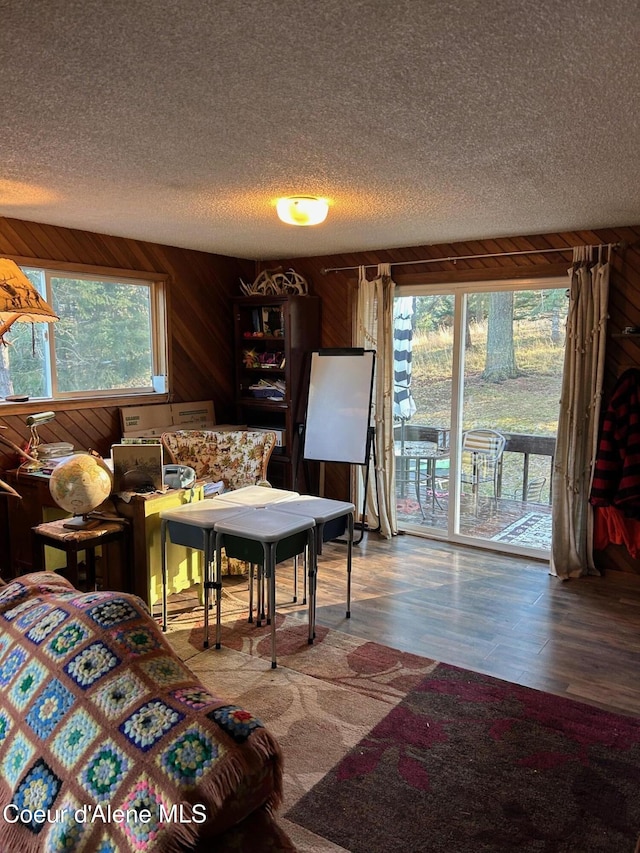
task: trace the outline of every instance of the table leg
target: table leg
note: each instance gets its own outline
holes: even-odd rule
[[[353,513],[349,513],[348,520],[348,537],[347,560],[347,601],[346,618],[351,618],[351,583],[352,561],[353,546],[354,524],[354,517]]]
[[[306,556],[303,555],[303,602],[302,600],[303,605],[307,605],[308,591],[308,586],[307,582],[308,568],[306,562]]]
[[[87,588],[87,591],[96,591],[96,559],[95,546],[93,547],[87,546],[85,552],[85,557],[86,573],[85,584]],[[103,562],[106,558],[106,544],[103,548]]]
[[[255,567],[255,563],[249,563],[249,611],[248,622],[253,624],[253,615],[254,593]]]
[[[308,616],[309,626],[308,643],[312,644],[315,637],[315,620],[316,598],[317,570],[317,554],[319,549],[316,546],[318,531],[312,528],[308,534],[308,544],[306,550],[308,553],[308,557],[307,561],[309,569],[309,579],[308,583],[309,593],[309,607]]]
[[[209,579],[209,584],[213,586],[216,603],[216,649],[221,648],[221,614],[222,592],[222,561],[218,557],[214,544],[214,530],[206,530],[206,550],[205,554],[206,564],[206,568],[209,578],[213,577],[213,583]]]
[[[263,621],[265,621],[267,617],[265,610],[264,598],[265,598],[264,580],[265,566],[258,564],[257,567],[257,580],[256,584],[257,588],[257,608],[256,623],[257,627],[261,627]]]
[[[419,457],[414,460],[414,466],[413,470],[415,481],[415,487],[416,497],[421,513],[423,520],[427,519],[425,513],[421,498],[420,487],[421,465],[421,460]],[[426,484],[425,486],[425,498],[426,496]]]
[[[161,563],[162,585],[162,628],[163,632],[167,632],[167,573],[166,550],[166,533],[167,523],[166,519],[161,519]]]
[[[277,668],[276,655],[276,624],[275,611],[276,589],[275,579],[276,551],[277,543],[270,543],[264,546],[264,565],[268,587],[267,619],[270,620],[271,632],[271,668]]]
[[[44,541],[38,536],[35,533],[32,538],[33,564],[33,570],[34,572],[46,570],[45,559],[45,546]]]
[[[432,495],[432,516],[436,515],[435,514],[436,502],[436,491],[435,468],[436,464],[435,462],[435,458],[430,458],[428,461],[428,476],[430,479]]]
[[[70,549],[66,552],[67,564],[67,573],[70,581],[75,588],[79,588],[78,557],[77,551]]]
[[[216,587],[221,584],[222,568],[222,544],[223,534],[216,534],[215,557],[214,563],[215,581]],[[215,645],[216,649],[221,649],[221,596],[218,594],[216,608],[216,638]]]

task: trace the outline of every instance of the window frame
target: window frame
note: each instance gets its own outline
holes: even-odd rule
[[[155,402],[167,400],[169,395],[169,360],[168,291],[169,275],[156,272],[47,261],[31,258],[12,257],[14,261],[25,271],[37,271],[43,274],[45,289],[44,298],[51,304],[51,279],[64,277],[122,284],[143,285],[149,288],[150,299],[152,376],[166,376],[164,392],[158,393],[153,390],[153,378],[145,387],[62,392],[57,389],[57,378],[54,351],[55,323],[49,325],[48,332],[53,326],[53,335],[47,334],[45,365],[44,369],[50,371],[44,384],[49,386],[50,396],[31,397],[29,402],[50,402],[54,409],[56,403],[67,404],[75,399],[79,404],[104,401],[111,403],[118,398],[151,398]],[[21,412],[28,403],[17,404],[0,400],[0,411],[10,414],[17,407]]]

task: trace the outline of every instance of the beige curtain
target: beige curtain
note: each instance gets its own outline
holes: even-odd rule
[[[573,267],[569,270],[570,298],[560,410],[552,484],[553,493],[552,522],[551,573],[563,579],[598,573],[593,564],[593,522],[592,509],[588,501],[597,446],[603,380],[611,247],[605,248],[608,257],[603,260],[603,248],[598,249],[598,261],[592,259],[592,247],[579,247],[574,250]]]
[[[394,377],[393,350],[393,306],[395,285],[391,277],[389,264],[380,264],[374,281],[367,280],[365,268],[360,266],[355,317],[354,346],[376,350],[376,359],[372,411],[372,422],[375,429],[375,467],[372,453],[369,470],[369,481],[366,499],[366,513],[369,529],[378,528],[383,537],[390,538],[398,533],[395,497],[395,462],[393,432],[393,399]],[[359,482],[360,506],[362,506],[363,477],[361,469],[358,473]]]

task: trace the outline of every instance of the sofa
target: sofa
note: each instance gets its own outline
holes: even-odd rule
[[[82,593],[55,572],[36,572],[0,585],[0,850],[21,853],[76,851],[86,853],[179,853],[183,851],[294,851],[292,846],[271,815],[281,800],[282,758],[278,743],[254,715],[217,697],[204,687],[172,650],[142,601],[134,595],[105,591]]]

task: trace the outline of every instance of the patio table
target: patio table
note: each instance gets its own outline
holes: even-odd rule
[[[431,488],[431,502],[432,516],[435,512],[436,504],[443,509],[437,498],[436,491],[437,463],[450,458],[450,452],[448,448],[439,448],[437,443],[428,441],[395,441],[395,453],[401,477],[407,482],[413,481],[417,500],[424,520],[425,514],[420,489],[423,482],[422,475],[423,469],[425,473],[424,482],[426,488]]]

